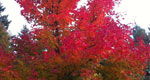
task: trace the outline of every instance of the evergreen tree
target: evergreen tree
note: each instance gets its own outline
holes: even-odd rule
[[[2,13],[5,9],[2,5],[2,3],[0,3],[0,23],[4,25],[5,29],[7,30],[9,25],[11,21],[8,20],[8,15],[2,15]]]
[[[145,43],[145,44],[149,44],[150,42],[150,33],[147,34],[144,29],[137,25],[134,27],[133,33],[133,37],[136,43],[137,42],[139,41],[137,40],[141,38]]]
[[[10,45],[9,41],[9,37],[8,34],[6,30],[2,24],[0,24],[0,48],[5,49],[7,52],[9,48],[9,43]]]
[[[19,34],[19,36],[23,35],[24,34],[28,34],[29,36],[29,30],[25,24],[23,27],[23,28]]]
[[[9,42],[9,38],[10,38],[6,30],[7,30],[9,25],[11,21],[10,21],[7,19],[8,15],[2,15],[2,13],[5,9],[0,2],[0,50],[1,48],[4,49],[6,51],[10,50],[9,49],[10,43]]]

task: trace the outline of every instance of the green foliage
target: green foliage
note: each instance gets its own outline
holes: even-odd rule
[[[133,33],[133,35],[135,42],[139,42],[137,41],[141,39],[140,38],[146,43],[144,44],[149,44],[150,42],[150,33],[146,33],[146,31],[139,26],[137,24],[134,28]]]
[[[6,30],[3,25],[0,24],[0,48],[2,48],[6,50],[7,52],[9,50],[10,42],[9,43],[9,38],[10,38]]]

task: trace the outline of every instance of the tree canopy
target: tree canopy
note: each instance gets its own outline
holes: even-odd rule
[[[83,6],[77,9],[77,3],[81,0],[15,0],[22,8],[21,14],[25,17],[28,22],[32,24],[32,31],[24,28],[18,36],[12,38],[12,45],[13,51],[8,54],[2,50],[0,52],[0,67],[3,69],[0,73],[0,77],[7,80],[40,80],[139,80],[143,79],[144,73],[146,66],[146,61],[149,57],[150,48],[149,46],[145,46],[143,42],[139,40],[136,44],[138,44],[136,47],[134,40],[130,37],[132,34],[132,29],[128,26],[119,22],[119,20],[115,21],[111,16],[116,14],[112,10],[115,4],[119,2],[118,0],[88,0],[87,7]],[[42,26],[39,28],[36,26]]]

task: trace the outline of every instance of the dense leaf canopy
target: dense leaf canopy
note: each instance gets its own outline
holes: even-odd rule
[[[1,76],[7,79],[22,80],[139,80],[143,79],[144,71],[146,67],[146,61],[149,56],[150,48],[149,46],[145,46],[142,40],[139,40],[137,47],[134,41],[131,37],[130,39],[131,32],[131,28],[128,26],[119,22],[119,20],[115,21],[109,16],[115,15],[115,12],[111,9],[120,1],[116,0],[88,0],[87,7],[83,6],[80,8],[76,7],[79,0],[16,0],[20,5],[23,9],[22,8],[21,14],[25,17],[28,22],[33,24],[30,31],[25,28],[17,37],[12,37],[12,45],[13,51],[8,54],[3,53],[5,52],[0,51],[1,56],[0,60],[2,64],[0,64],[4,69],[0,75]],[[6,60],[7,64],[3,65]],[[37,28],[38,25],[41,28]],[[12,58],[14,60],[8,60]]]

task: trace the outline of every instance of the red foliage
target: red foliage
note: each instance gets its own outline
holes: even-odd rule
[[[29,80],[73,80],[84,79],[91,80],[89,79],[100,80],[122,80],[138,79],[140,80],[143,75],[146,64],[145,61],[149,57],[150,47],[145,45],[141,42],[136,47],[132,38],[130,38],[131,33],[131,29],[129,26],[122,24],[118,21],[114,21],[110,16],[115,14],[112,11],[114,5],[116,1],[110,0],[88,0],[88,5],[87,3],[88,8],[82,7],[76,10],[76,5],[79,0],[16,0],[20,5],[23,9],[21,12],[23,16],[27,19],[28,22],[33,22],[33,29],[28,33],[23,33],[18,37],[13,37],[12,42],[13,42],[13,46],[15,53],[8,54],[4,54],[0,55],[4,61],[0,60],[1,63],[6,63],[6,67],[4,67],[4,70],[8,71],[9,68],[13,72],[15,72],[17,76],[15,76],[18,80],[22,79]],[[15,56],[13,61],[9,60],[11,55]],[[42,28],[35,28],[35,26],[42,26]],[[11,67],[7,65],[11,63]],[[0,53],[4,53],[1,50]]]

